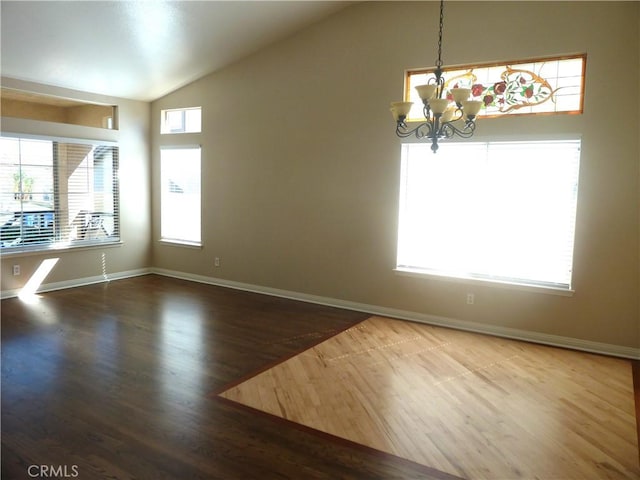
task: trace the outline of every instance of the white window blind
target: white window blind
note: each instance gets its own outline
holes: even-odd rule
[[[161,147],[161,239],[165,241],[197,245],[201,244],[201,150],[199,146],[193,147]]]
[[[78,246],[108,242],[119,242],[118,151],[117,146],[95,143],[12,137],[1,137],[0,145],[0,239],[3,252]]]
[[[435,155],[424,144],[405,144],[402,148],[401,186],[397,269],[462,278],[472,278],[518,284],[570,289],[571,285],[580,149],[579,140],[561,141],[487,143],[449,143]]]

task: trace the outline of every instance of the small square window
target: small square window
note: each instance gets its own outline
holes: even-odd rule
[[[186,133],[201,133],[201,107],[195,107],[193,108],[171,109],[161,111],[161,134]]]

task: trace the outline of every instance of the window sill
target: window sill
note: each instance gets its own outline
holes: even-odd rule
[[[81,250],[100,249],[118,247],[122,246],[125,243],[121,239],[120,241],[87,243],[83,244],[68,244],[50,245],[44,248],[38,247],[15,249],[8,247],[8,250],[0,250],[0,256],[3,257],[43,255],[49,254],[55,252],[71,252]]]
[[[186,247],[188,248],[201,249],[203,244],[199,243],[180,240],[165,239],[159,239],[159,243],[164,245],[173,246]]]
[[[515,290],[569,297],[573,297],[574,290],[557,287],[519,283],[513,282],[485,279],[466,277],[461,275],[457,276],[441,274],[403,267],[398,267],[393,270],[398,275],[427,279],[427,278],[472,285],[480,285]]]

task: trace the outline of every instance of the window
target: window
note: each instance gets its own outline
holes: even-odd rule
[[[579,163],[580,141],[567,141],[488,143],[452,143],[434,155],[427,144],[406,144],[402,147],[401,187],[397,270],[421,273],[569,290],[571,283]]]
[[[161,134],[180,133],[197,133],[201,132],[201,106],[192,108],[170,109],[161,111]]]
[[[74,140],[69,142],[47,139],[1,137],[0,143],[0,243],[3,253],[87,245],[108,242],[119,242],[118,180],[118,150],[116,146]]]
[[[161,147],[161,237],[163,241],[196,245],[201,245],[201,151],[200,146],[194,147]]]
[[[582,113],[586,54],[568,57],[557,57],[534,60],[495,64],[474,65],[452,69],[444,69],[445,92],[455,87],[470,88],[473,99],[483,101],[484,106],[478,116],[494,116],[508,114],[569,113]],[[406,72],[405,100],[415,102],[408,116],[409,121],[421,120],[423,104],[416,91],[415,86],[428,83],[430,78],[434,78],[433,69],[424,69]]]

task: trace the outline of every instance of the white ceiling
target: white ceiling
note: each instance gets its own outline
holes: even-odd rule
[[[350,2],[332,1],[165,1],[160,0],[94,1],[45,1],[39,2],[2,0],[0,4],[1,22],[1,73],[6,77],[107,95],[147,101],[153,100],[256,51],[346,6]]]

